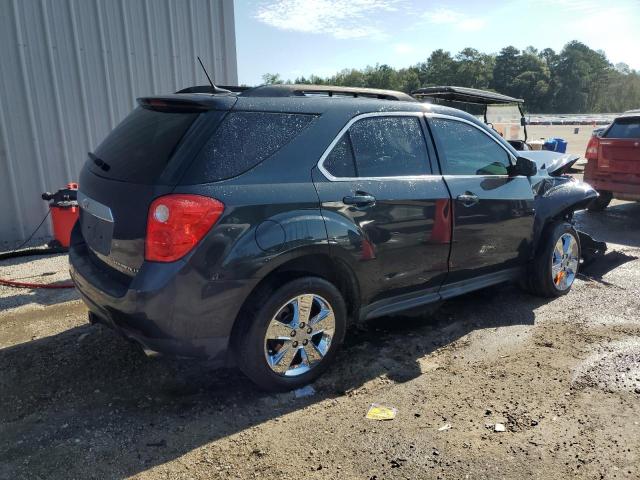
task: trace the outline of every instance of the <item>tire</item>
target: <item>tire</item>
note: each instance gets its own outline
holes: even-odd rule
[[[550,298],[562,296],[569,292],[577,274],[578,270],[581,252],[578,234],[571,224],[564,222],[556,222],[549,225],[545,230],[535,258],[530,269],[528,277],[525,281],[527,290],[536,295]],[[556,250],[557,245],[561,250]]]
[[[284,391],[295,389],[314,381],[330,366],[344,338],[347,321],[347,310],[344,299],[338,289],[328,281],[315,277],[304,277],[293,280],[274,290],[265,291],[251,299],[241,318],[242,323],[234,334],[234,348],[239,369],[262,389],[270,391]],[[297,324],[294,313],[297,308],[299,313]],[[308,317],[309,323],[305,322],[305,311],[309,312]],[[333,312],[333,324],[330,320]]]
[[[603,211],[609,204],[612,200],[613,196],[612,192],[608,191],[598,191],[599,197],[593,200],[587,207],[589,211]]]

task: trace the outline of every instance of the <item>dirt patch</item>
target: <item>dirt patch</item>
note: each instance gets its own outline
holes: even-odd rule
[[[577,388],[584,388],[589,387],[598,388],[608,392],[625,391],[640,394],[640,338],[631,339],[606,345],[601,348],[602,352],[593,354],[579,364],[575,371],[573,383]]]

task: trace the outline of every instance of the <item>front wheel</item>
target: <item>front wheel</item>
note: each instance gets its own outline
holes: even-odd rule
[[[313,381],[325,371],[332,361],[345,335],[347,314],[345,303],[338,289],[328,281],[315,277],[305,277],[294,280],[267,294],[254,298],[244,314],[243,323],[236,333],[234,340],[239,368],[255,383],[265,390],[282,391],[298,388]]]
[[[537,295],[547,297],[556,297],[567,294],[572,286],[578,271],[581,252],[578,234],[571,224],[564,222],[558,222],[549,226],[543,236],[531,269],[530,276],[527,280],[528,290]]]

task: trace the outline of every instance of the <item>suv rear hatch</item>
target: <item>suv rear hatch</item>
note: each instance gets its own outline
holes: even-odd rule
[[[603,173],[640,175],[640,117],[624,117],[616,119],[599,140],[598,145],[598,169]],[[640,178],[635,180],[629,179],[633,183],[640,182]]]
[[[90,153],[80,176],[80,227],[93,261],[101,266],[106,265],[130,277],[134,276],[144,261],[145,237],[149,205],[157,197],[171,192],[207,140],[236,101],[235,96],[187,95],[182,94],[139,99],[139,106],[110,133],[94,152]]]

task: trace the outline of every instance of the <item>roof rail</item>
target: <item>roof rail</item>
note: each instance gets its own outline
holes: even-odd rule
[[[242,92],[241,96],[262,97],[284,97],[307,96],[346,97],[381,99],[385,100],[406,101],[416,102],[416,100],[409,95],[398,91],[378,89],[334,86],[327,85],[285,84],[259,86]]]

